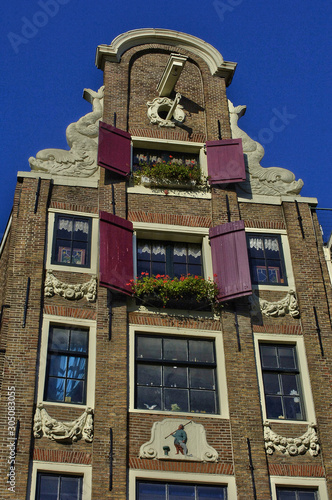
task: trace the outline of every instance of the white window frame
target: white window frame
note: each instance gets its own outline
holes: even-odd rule
[[[319,500],[329,500],[326,482],[325,478],[308,478],[288,476],[282,476],[284,477],[276,476],[270,476],[272,495],[272,500],[277,500],[277,487],[306,488],[317,488],[319,497]]]
[[[177,482],[185,484],[190,483],[198,484],[200,483],[213,486],[214,485],[227,486],[227,500],[237,500],[237,495],[235,477],[230,475],[219,475],[198,473],[182,472],[154,471],[129,469],[129,498],[132,500],[136,500],[136,484],[137,480],[148,480],[160,482]]]
[[[252,284],[253,289],[263,290],[284,291],[295,290],[295,286],[294,275],[292,266],[290,248],[286,230],[281,230],[262,228],[246,228],[245,231],[248,235],[251,233],[256,234],[258,233],[262,235],[279,235],[281,239],[282,250],[284,259],[284,263],[287,280],[287,285],[274,285]]]
[[[258,333],[254,333],[254,338],[256,361],[262,411],[263,421],[268,420],[272,423],[275,422],[289,424],[303,424],[316,423],[316,419],[313,399],[308,367],[303,336],[296,335],[270,334]],[[289,344],[296,345],[296,352],[300,378],[301,382],[301,394],[305,411],[305,420],[273,419],[267,418],[263,380],[263,379],[259,345],[263,343],[278,344]]]
[[[158,411],[138,409],[135,408],[135,392],[136,388],[135,371],[135,340],[136,334],[141,333],[160,335],[167,336],[189,337],[201,339],[210,339],[214,341],[215,345],[217,382],[217,395],[218,399],[219,413],[215,414],[199,413],[193,413],[197,416],[201,417],[229,419],[228,396],[224,352],[223,337],[221,331],[205,330],[198,330],[185,328],[169,327],[157,327],[141,325],[129,325],[129,364],[130,362],[129,383],[130,390],[129,399],[129,411],[132,413],[149,413],[147,414],[156,413],[165,415],[182,416],[194,415],[191,412],[178,412],[158,410]]]
[[[142,137],[136,136],[132,136],[131,162],[133,165],[133,149],[136,148],[158,149],[162,150],[187,153],[199,154],[199,159],[201,171],[201,174],[203,178],[208,176],[207,163],[207,158],[205,150],[205,143],[192,142],[184,141]],[[211,198],[211,194],[210,190],[198,192],[193,192],[190,190],[182,191],[174,189],[169,189],[167,196],[179,196],[193,198]],[[165,196],[164,190],[161,188],[159,192],[143,186],[135,186],[133,187],[128,187],[128,193],[152,194]]]
[[[99,218],[98,214],[95,214],[56,209],[49,209],[47,242],[46,269],[52,270],[81,273],[97,274],[98,254],[98,236]],[[51,262],[54,236],[55,214],[58,214],[72,216],[83,217],[91,219],[90,263],[90,267],[71,266],[63,265]]]
[[[38,399],[38,403],[42,402],[48,406],[59,406],[81,408],[83,412],[85,407],[89,407],[94,408],[95,400],[96,357],[96,321],[92,320],[83,319],[50,315],[44,315],[42,330],[40,354],[40,359],[38,379],[38,390],[37,395]],[[68,325],[76,327],[81,327],[89,329],[87,382],[86,393],[86,400],[85,404],[58,402],[53,402],[44,400],[44,392],[46,380],[47,366],[48,343],[50,326],[55,326]]]
[[[83,485],[82,500],[91,500],[92,480],[92,465],[80,465],[64,463],[59,463],[39,461],[33,461],[32,474],[30,494],[30,500],[35,500],[36,496],[37,481],[37,477],[38,473],[52,473],[67,476],[74,475],[83,476]]]

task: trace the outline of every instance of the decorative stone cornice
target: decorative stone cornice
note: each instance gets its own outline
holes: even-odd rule
[[[287,314],[291,315],[294,319],[300,316],[296,295],[294,290],[289,290],[284,298],[278,301],[270,302],[264,299],[260,298],[254,293],[249,297],[250,308],[251,308],[250,312],[252,317],[258,316],[260,313],[266,316],[277,317],[281,317]]]
[[[51,417],[50,416],[41,402],[37,407],[34,419],[34,424],[33,429],[35,438],[40,438],[44,436],[51,440],[66,443],[71,443],[83,438],[86,442],[92,442],[93,438],[93,410],[88,407],[77,420],[69,422],[61,422]]]
[[[272,455],[275,450],[276,450],[286,455],[292,456],[303,455],[309,452],[311,456],[318,456],[320,449],[315,425],[312,423],[308,425],[308,429],[305,434],[297,438],[289,438],[283,437],[272,431],[270,425],[270,421],[264,421],[264,433],[265,447],[267,454]]]
[[[174,45],[174,50],[178,47],[185,49],[200,57],[207,63],[212,75],[214,75],[225,78],[227,86],[231,83],[237,64],[237,63],[225,61],[219,51],[206,42],[194,36],[177,31],[162,29],[146,28],[128,31],[115,38],[110,45],[100,45],[97,47],[95,63],[98,68],[104,69],[105,60],[113,62],[120,62],[122,55],[128,50],[133,47],[146,44],[151,44]]]
[[[57,278],[54,275],[52,270],[48,270],[46,276],[44,293],[46,297],[51,297],[56,294],[69,300],[78,300],[85,297],[88,302],[93,302],[96,300],[97,290],[97,278],[93,277],[87,282],[83,284],[76,284],[74,285],[62,282]]]

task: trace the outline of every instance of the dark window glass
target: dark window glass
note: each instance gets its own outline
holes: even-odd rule
[[[252,282],[257,284],[280,285],[287,285],[287,280],[285,271],[284,260],[280,236],[271,234],[272,235],[264,235],[251,233],[247,235],[247,241],[251,274]]]
[[[267,418],[276,419],[305,420],[303,402],[303,398],[301,392],[300,375],[297,363],[296,354],[296,346],[284,345],[260,344],[260,351],[264,389]]]
[[[277,500],[319,500],[317,489],[309,488],[302,489],[296,488],[283,488],[279,487],[281,488],[277,488]]]
[[[167,275],[171,277],[181,277],[189,274],[193,275],[202,276],[202,253],[200,244],[171,242],[164,242],[149,240],[138,240],[137,245],[137,275],[140,277],[144,272],[150,275]]]
[[[167,483],[151,482],[137,481],[137,500],[227,500],[227,486],[211,485],[202,485],[178,483]]]
[[[172,337],[157,337],[145,335],[137,335],[136,340],[136,408],[141,409],[176,411],[206,413],[217,413],[218,409],[216,375],[216,365],[214,344],[213,340],[191,339]]]
[[[78,476],[61,475],[42,473],[38,473],[37,480],[37,487],[36,500],[82,500],[82,477]]]
[[[81,404],[85,404],[86,398],[87,367],[88,355],[88,331],[84,329],[58,326],[51,326],[49,335],[47,369],[44,400]]]
[[[91,219],[77,216],[69,216],[56,214],[54,232],[52,258],[52,263],[57,264],[81,267],[90,267],[91,232]]]

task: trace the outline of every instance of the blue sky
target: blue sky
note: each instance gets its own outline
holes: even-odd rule
[[[265,0],[225,0],[203,2],[199,0],[173,0],[160,4],[156,1],[82,0],[13,0],[3,5],[1,20],[1,109],[2,117],[0,182],[0,237],[3,233],[11,208],[18,170],[29,170],[28,158],[44,148],[67,148],[65,130],[68,124],[90,111],[90,105],[82,99],[83,88],[87,87],[96,90],[103,84],[103,74],[94,65],[96,47],[100,44],[109,44],[118,35],[128,30],[147,27],[173,29],[194,35],[215,46],[226,60],[238,62],[233,82],[228,89],[228,96],[235,105],[247,104],[247,113],[238,123],[248,134],[264,144],[265,155],[261,163],[264,167],[275,166],[288,168],[304,181],[302,196],[318,197],[318,207],[332,208],[331,193],[332,179],[330,155],[328,151],[331,129],[331,111],[332,51],[329,33],[332,22],[331,1],[281,0],[272,3]],[[277,133],[270,129],[271,120],[277,112],[288,116],[286,125]],[[327,232],[332,229],[332,212],[322,213]]]

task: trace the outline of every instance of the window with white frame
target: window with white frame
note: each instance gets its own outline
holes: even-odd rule
[[[38,384],[38,400],[49,404],[84,405],[94,408],[95,362],[96,326],[95,321],[55,316],[45,315],[42,330],[41,357]]]
[[[247,233],[247,241],[252,283],[254,284],[273,285],[287,285],[287,278],[285,269],[285,265],[280,235],[276,234],[269,234],[265,235],[257,233]]]
[[[131,369],[130,398],[130,410],[138,412],[197,413],[228,418],[228,412],[227,389],[222,336],[220,332],[202,331],[164,327],[161,331],[159,327],[147,327],[130,325],[130,359]]]
[[[292,421],[294,422],[315,421],[313,402],[303,338],[298,336],[286,335],[255,334],[256,357],[261,396],[263,415],[264,420]]]
[[[327,500],[329,499],[326,482],[325,478],[316,478],[312,477],[308,478],[302,477],[290,477],[270,476],[272,495],[272,500]]]
[[[48,246],[46,268],[75,272],[85,272],[96,273],[97,269],[98,224],[98,216],[95,214],[88,214],[77,212],[62,211],[55,209],[49,210],[49,217]]]
[[[60,463],[50,462],[34,461],[32,467],[31,486],[29,500],[91,500],[91,487],[92,469],[90,465],[74,464],[66,464]]]

